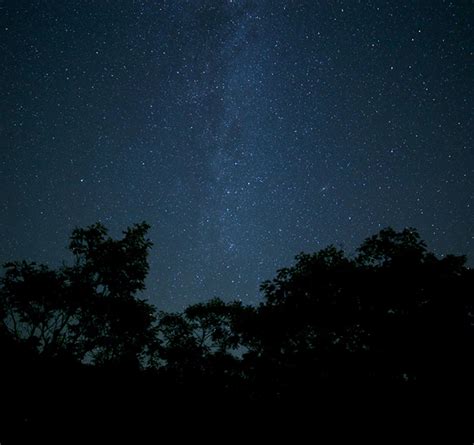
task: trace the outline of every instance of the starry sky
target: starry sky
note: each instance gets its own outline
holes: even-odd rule
[[[474,255],[472,111],[473,45],[471,1],[168,0],[164,1],[87,0],[75,1],[7,0],[0,1],[0,261],[27,259],[57,265],[69,258],[66,247],[71,230],[101,221],[115,237],[132,223],[144,220],[151,224],[150,238],[154,243],[145,295],[161,309],[174,310],[217,296],[253,304],[260,302],[259,284],[291,261],[299,251],[313,252],[332,243],[351,252],[366,237],[389,225],[397,229],[414,225],[434,252]]]

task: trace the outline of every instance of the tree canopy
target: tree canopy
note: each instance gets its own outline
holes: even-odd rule
[[[84,229],[75,229],[72,233],[69,246],[74,258],[74,265],[65,265],[54,271],[47,266],[24,261],[7,263],[0,290],[3,332],[17,342],[29,345],[38,354],[52,357],[63,356],[99,364],[128,360],[139,360],[153,338],[153,323],[155,319],[155,309],[145,301],[137,298],[137,292],[144,289],[144,281],[148,270],[147,255],[152,243],[145,237],[149,227],[145,222],[127,229],[122,239],[115,240],[108,236],[107,229],[99,223]]]
[[[399,389],[427,387],[441,389],[455,385],[461,392],[471,388],[470,376],[473,371],[472,349],[474,345],[474,276],[464,256],[448,255],[439,258],[429,250],[414,228],[397,231],[387,228],[365,240],[352,256],[332,245],[314,253],[298,253],[293,265],[279,270],[274,278],[261,284],[262,300],[256,307],[218,298],[194,304],[177,313],[159,311],[138,293],[144,290],[151,242],[147,237],[148,224],[142,223],[128,228],[121,239],[112,239],[102,224],[72,231],[69,247],[73,255],[73,263],[56,269],[26,261],[6,263],[0,283],[0,339],[4,361],[15,388],[24,387],[23,397],[40,397],[31,386],[36,372],[49,385],[41,397],[49,397],[53,387],[58,398],[62,390],[57,382],[61,371],[63,385],[72,385],[68,376],[72,372],[76,382],[82,381],[84,390],[92,385],[98,391],[108,388],[108,399],[113,400],[118,386],[123,396],[128,381],[133,389],[124,400],[136,407],[145,396],[168,401],[196,397],[202,400],[296,400],[311,398],[321,403],[323,392],[352,388],[367,388]],[[110,412],[117,412],[110,401]],[[127,410],[123,401],[117,404]]]

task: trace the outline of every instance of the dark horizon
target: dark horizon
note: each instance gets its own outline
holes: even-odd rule
[[[261,428],[267,436],[280,433],[280,421],[293,435],[306,427],[319,433],[333,422],[342,428],[356,422],[373,433],[375,427],[368,422],[396,424],[398,430],[415,427],[424,433],[435,431],[434,418],[446,426],[455,417],[455,434],[472,436],[472,409],[468,403],[474,393],[472,348],[474,339],[474,270],[465,266],[465,257],[449,254],[440,259],[430,250],[414,228],[398,231],[387,227],[363,241],[353,259],[335,246],[297,257],[295,263],[277,272],[273,279],[262,283],[263,301],[258,307],[215,299],[187,306],[179,313],[160,311],[139,296],[149,269],[147,258],[151,247],[147,234],[150,226],[145,222],[128,227],[119,239],[111,238],[102,223],[74,230],[69,247],[74,261],[55,270],[26,262],[8,263],[0,280],[0,349],[2,356],[2,394],[5,401],[0,412],[0,436],[6,444],[24,443],[47,438],[50,443],[64,443],[64,433],[78,436],[103,433],[110,442],[112,437],[133,434],[135,443],[145,443],[141,436],[157,439],[165,433],[189,436],[222,434],[221,428],[238,427],[239,432]],[[384,430],[376,439],[394,435],[392,430]]]

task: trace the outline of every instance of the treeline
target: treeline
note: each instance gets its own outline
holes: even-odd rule
[[[25,423],[43,423],[45,414],[24,400],[49,400],[67,391],[69,400],[80,400],[87,405],[84,393],[93,398],[101,391],[108,415],[118,415],[113,406],[123,406],[124,399],[137,405],[147,399],[167,400],[270,401],[292,401],[313,398],[317,404],[328,394],[351,391],[406,391],[415,388],[431,388],[467,391],[473,369],[474,311],[473,270],[467,267],[465,256],[447,255],[439,259],[429,251],[415,229],[406,229],[400,232],[388,228],[365,240],[352,257],[333,246],[314,253],[298,255],[293,266],[279,270],[275,278],[262,284],[263,302],[257,307],[215,299],[190,306],[180,313],[158,312],[148,301],[138,298],[148,271],[147,257],[152,244],[147,238],[148,224],[141,223],[127,229],[120,240],[113,240],[101,224],[73,231],[69,246],[74,258],[73,264],[54,269],[33,263],[15,262],[6,264],[0,290],[1,341],[5,396],[10,399],[6,415],[10,423],[21,429]],[[94,413],[94,404],[88,404],[90,413]]]

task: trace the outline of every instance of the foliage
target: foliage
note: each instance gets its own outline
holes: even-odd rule
[[[136,296],[143,290],[148,267],[147,256],[152,243],[145,237],[149,226],[143,222],[127,229],[120,240],[113,240],[101,224],[74,230],[69,247],[74,256],[74,264],[54,270],[44,265],[24,262],[7,263],[0,287],[0,338],[5,351],[19,351],[45,358],[67,358],[76,362],[95,364],[97,369],[144,369],[170,391],[200,392],[202,398],[212,395],[270,399],[293,397],[298,394],[319,394],[322,388],[379,383],[389,387],[408,385],[445,384],[463,379],[474,369],[471,357],[474,337],[474,315],[473,271],[467,267],[465,257],[452,255],[436,258],[412,227],[399,232],[388,228],[365,240],[352,258],[333,245],[312,254],[300,253],[292,266],[279,270],[274,279],[262,283],[263,301],[257,306],[246,306],[237,301],[229,302],[216,298],[189,306],[180,313],[156,312],[153,306]]]
[[[128,361],[137,363],[153,338],[154,307],[136,297],[137,292],[144,289],[144,280],[148,271],[147,255],[152,243],[145,237],[149,227],[145,222],[126,229],[123,239],[115,240],[109,237],[104,226],[96,224],[85,229],[75,229],[71,235],[70,249],[74,256],[74,265],[52,270],[47,266],[24,262],[6,263],[5,273],[1,280],[1,305],[3,317],[3,330],[11,335],[17,342],[30,344],[39,354],[52,357],[68,356],[80,361],[91,361],[98,364]]]

